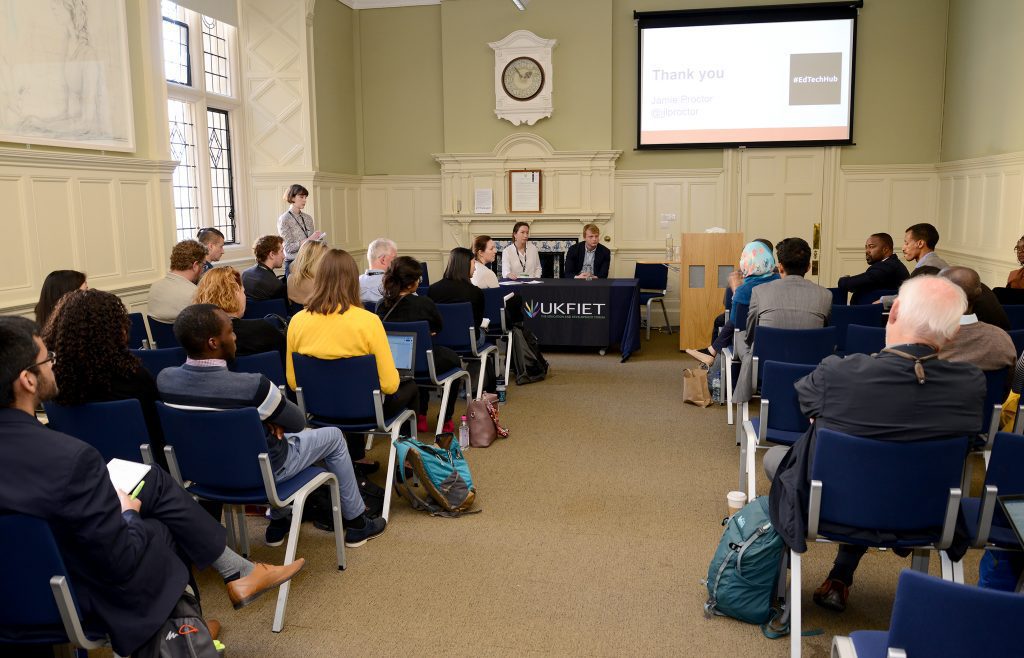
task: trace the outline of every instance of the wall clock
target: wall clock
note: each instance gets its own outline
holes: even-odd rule
[[[507,120],[516,125],[525,124],[532,125],[542,118],[551,117],[553,110],[552,96],[553,82],[552,50],[558,41],[551,39],[543,39],[526,30],[517,30],[499,41],[488,44],[495,52],[494,84],[495,88],[495,113],[498,118]]]
[[[506,64],[502,74],[502,82],[503,90],[512,98],[519,101],[527,101],[538,95],[543,88],[545,80],[543,67],[535,60],[529,57],[517,57]]]

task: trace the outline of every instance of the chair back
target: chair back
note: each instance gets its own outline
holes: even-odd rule
[[[429,270],[427,262],[423,261],[420,261],[421,271],[421,285],[429,287],[430,283]]]
[[[451,348],[456,351],[464,352],[472,350],[469,329],[475,325],[472,306],[469,302],[462,302],[449,304],[436,304],[443,320],[443,329],[434,336],[434,342]]]
[[[785,329],[770,327],[758,327],[752,349],[752,354],[763,362],[768,360],[809,365],[817,365],[821,360],[835,352],[837,331],[837,327],[832,326],[819,329]]]
[[[490,323],[488,329],[488,334],[498,334],[502,333],[502,310],[504,307],[504,297],[506,290],[500,287],[483,289],[485,301],[485,317],[490,319]]]
[[[417,378],[424,377],[429,377],[429,369],[427,359],[427,352],[433,348],[433,343],[428,321],[421,320],[409,322],[384,322],[383,325],[386,332],[414,332],[416,336],[416,350],[414,371]]]
[[[899,576],[887,643],[888,647],[903,649],[906,656],[1008,656],[1021,654],[1020,638],[1013,630],[1024,616],[1024,597],[1017,593],[994,590],[945,581],[940,578],[906,569]]]
[[[416,292],[418,296],[424,297],[428,296],[429,289],[429,285],[424,285],[422,282],[417,288]]]
[[[276,351],[268,351],[250,355],[236,357],[230,369],[237,372],[262,374],[276,386],[286,385],[286,377],[280,354]]]
[[[885,346],[885,327],[865,326],[852,324],[847,327],[845,347],[845,354],[873,354],[881,351]]]
[[[884,296],[894,296],[898,295],[898,289],[880,289],[878,290],[872,290],[856,293],[851,296],[851,303],[855,305],[861,305],[872,304],[877,300]]]
[[[376,311],[378,304],[377,302],[369,300],[361,300],[362,307],[366,310],[372,313],[376,313]]]
[[[668,266],[658,263],[652,264],[636,263],[633,277],[639,280],[639,288],[645,290],[656,290],[664,292],[667,288],[668,272]]]
[[[950,489],[960,487],[968,446],[967,437],[961,437],[914,442],[868,439],[820,428],[817,433],[810,479],[823,481],[820,514],[820,521],[824,523],[888,532],[901,531],[934,531],[937,537],[944,524]]]
[[[1003,308],[1009,319],[1011,330],[1017,330],[1024,329],[1024,304],[1015,304],[1011,305],[1003,305]]]
[[[266,431],[255,408],[209,411],[181,410],[157,401],[157,408],[165,438],[166,445],[173,447],[182,478],[203,486],[231,490],[263,490],[264,484],[257,456],[267,452]]]
[[[289,318],[288,306],[285,299],[254,300],[246,298],[246,308],[243,319],[262,319],[267,315],[274,314],[278,315],[286,319]]]
[[[151,347],[160,348],[166,348],[179,347],[180,345],[173,332],[173,323],[162,322],[150,316],[148,316],[147,321],[152,339],[155,344]]]
[[[176,367],[184,364],[187,356],[185,350],[180,347],[170,347],[148,350],[130,350],[131,353],[138,357],[141,361],[143,366],[155,379],[163,369],[170,367]]]
[[[1016,329],[1008,332],[1015,347],[1016,354],[1019,356],[1024,352],[1024,329]]]
[[[129,348],[134,349],[143,349],[143,340],[148,341],[148,335],[144,317],[142,313],[137,312],[133,313],[129,313],[130,326],[129,337]]]
[[[837,331],[836,337],[838,350],[842,352],[846,352],[846,341],[848,327],[853,324],[871,327],[882,327],[882,315],[883,309],[881,304],[870,304],[868,305],[833,305],[830,316],[830,325],[836,327]]]
[[[761,392],[763,401],[770,402],[767,420],[768,429],[790,432],[805,432],[811,423],[801,411],[797,394],[794,386],[795,382],[814,371],[815,366],[767,361],[762,366],[763,378]]]
[[[45,638],[58,643],[67,642],[62,619],[50,585],[50,577],[63,576],[67,577],[68,573],[49,524],[40,518],[21,514],[2,514],[0,518],[0,553],[5,563],[13,566],[4,577],[4,596],[0,596],[0,627],[24,630],[33,627],[50,627],[55,633]]]
[[[735,328],[740,331],[745,331],[746,327],[749,308],[749,304],[739,303],[738,302],[734,304],[736,311],[734,315],[730,320]]]
[[[998,489],[998,495],[1015,495],[1024,494],[1024,435],[1005,432],[998,432],[995,438],[985,477],[985,485],[995,485]],[[1009,524],[1000,506],[997,505],[993,518],[993,525],[1009,528]]]
[[[324,359],[293,353],[293,362],[297,386],[302,387],[306,410],[314,415],[339,421],[354,420],[371,420],[376,417],[371,391],[381,389],[374,355],[332,359]]]
[[[979,432],[981,434],[988,434],[991,425],[992,417],[996,407],[1001,405],[1005,399],[1007,394],[1007,383],[1008,373],[1007,369],[999,369],[1001,370],[984,371],[986,382],[986,393],[984,401],[984,409],[982,417],[983,424]]]
[[[828,289],[833,298],[833,306],[840,305],[845,306],[847,303],[848,292],[837,287],[830,287]]]
[[[141,461],[140,445],[151,443],[140,402],[135,398],[115,401],[90,403],[74,406],[65,406],[50,402],[44,403],[49,426],[56,430],[75,437],[94,447],[106,461],[116,458],[137,462]]]

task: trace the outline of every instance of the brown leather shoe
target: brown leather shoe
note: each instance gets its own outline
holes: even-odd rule
[[[261,563],[255,563],[253,572],[247,576],[227,583],[227,587],[229,598],[236,610],[242,608],[255,600],[266,591],[280,585],[289,580],[303,568],[305,562],[303,558],[299,558],[290,564],[278,566]]]
[[[206,623],[212,639],[218,639],[221,631],[221,624],[218,620],[214,619],[207,619]]]
[[[821,607],[838,612],[845,611],[847,602],[849,595],[849,587],[841,581],[827,578],[815,591],[813,597],[814,603]]]

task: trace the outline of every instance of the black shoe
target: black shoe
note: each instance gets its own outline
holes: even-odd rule
[[[841,612],[845,611],[849,594],[849,586],[839,580],[827,578],[814,593],[813,598],[814,603],[821,607],[837,612]]]
[[[362,516],[363,524],[362,528],[347,528],[345,532],[345,546],[349,548],[353,548],[361,546],[369,540],[374,538],[384,533],[387,525],[386,521],[382,518],[371,517],[364,513]]]
[[[267,546],[275,547],[280,546],[284,543],[285,538],[289,532],[291,523],[291,519],[287,517],[279,519],[272,519],[266,529],[265,536],[265,542]]]
[[[357,461],[353,463],[356,474],[368,475],[378,471],[380,468],[380,463],[377,461],[366,463]]]

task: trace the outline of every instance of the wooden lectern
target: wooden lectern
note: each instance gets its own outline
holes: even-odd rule
[[[741,253],[746,243],[742,233],[685,233],[681,235],[680,264],[680,350],[705,348],[712,343],[712,327],[715,317],[723,311],[723,300],[728,273],[737,268]]]

